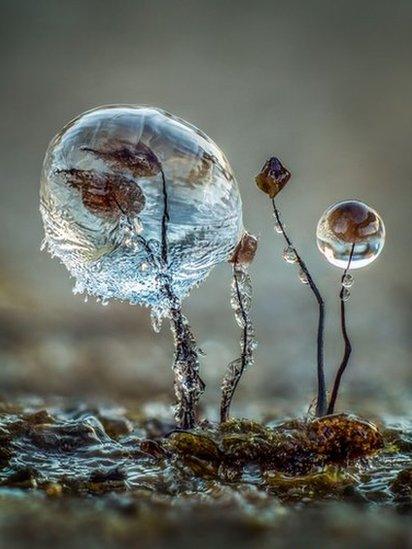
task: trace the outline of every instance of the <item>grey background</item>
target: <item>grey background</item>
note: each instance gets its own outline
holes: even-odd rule
[[[304,410],[314,391],[316,307],[311,293],[297,280],[296,269],[280,260],[283,243],[273,232],[270,204],[255,188],[253,178],[267,157],[275,152],[295,175],[278,200],[285,221],[328,302],[327,357],[329,378],[342,355],[337,300],[339,270],[328,265],[317,251],[314,233],[318,217],[331,202],[355,196],[368,202],[382,214],[387,228],[387,244],[377,263],[357,273],[348,312],[355,350],[341,406],[364,407],[374,400],[390,413],[404,412],[410,402],[412,381],[410,323],[411,216],[412,40],[412,3],[408,1],[176,1],[37,1],[1,1],[0,46],[2,70],[1,100],[0,193],[1,320],[0,387],[3,393],[26,392],[103,395],[129,397],[162,393],[171,400],[171,340],[166,326],[159,336],[151,332],[148,312],[125,304],[113,304],[105,308],[71,294],[71,283],[63,267],[39,251],[43,231],[38,210],[38,181],[47,141],[72,117],[99,104],[118,103],[155,104],[181,116],[207,132],[226,153],[236,173],[243,198],[245,220],[249,230],[261,236],[260,250],[252,271],[255,287],[254,315],[259,343],[255,367],[247,373],[236,402],[241,414],[253,414],[258,402],[287,407],[293,401]],[[220,380],[227,362],[237,354],[238,331],[233,321],[228,301],[229,267],[221,265],[184,305],[204,350],[203,374],[208,386],[205,403],[218,400]]]

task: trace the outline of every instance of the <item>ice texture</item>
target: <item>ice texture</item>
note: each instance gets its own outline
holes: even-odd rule
[[[74,292],[91,294],[105,301],[114,298],[153,307],[158,313],[171,307],[164,288],[166,281],[175,299],[181,301],[193,287],[201,282],[215,265],[229,258],[243,233],[241,200],[236,180],[225,156],[213,141],[195,127],[161,109],[150,107],[113,105],[94,109],[79,116],[62,129],[50,144],[44,162],[41,186],[41,210],[45,231],[45,245],[51,254],[58,257],[76,280]]]

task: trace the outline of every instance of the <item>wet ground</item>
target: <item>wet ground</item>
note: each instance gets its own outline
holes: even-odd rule
[[[250,420],[229,422],[224,428],[205,422],[194,432],[176,432],[171,417],[171,410],[162,404],[133,402],[124,407],[99,403],[91,405],[67,400],[26,399],[1,404],[0,429],[0,537],[3,547],[186,547],[224,547],[412,547],[412,421],[391,417],[375,420],[377,427],[351,416],[340,416],[322,423],[305,418],[289,420],[267,414],[264,425]]]

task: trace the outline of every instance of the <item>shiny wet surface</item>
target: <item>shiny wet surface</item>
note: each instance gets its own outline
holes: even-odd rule
[[[234,546],[307,547],[316,541],[332,547],[406,547],[411,545],[410,517],[412,506],[412,423],[404,418],[383,418],[379,426],[384,446],[380,451],[364,459],[341,462],[328,456],[321,462],[293,461],[297,451],[296,441],[307,423],[267,417],[266,427],[251,421],[235,422],[223,432],[207,422],[195,434],[176,432],[167,408],[155,403],[131,404],[127,407],[57,401],[21,400],[16,403],[1,403],[0,533],[7,546],[89,546],[93,547],[144,546],[178,546],[224,544]],[[268,452],[277,443],[290,449],[275,463],[267,458]],[[281,436],[265,447],[273,433]]]

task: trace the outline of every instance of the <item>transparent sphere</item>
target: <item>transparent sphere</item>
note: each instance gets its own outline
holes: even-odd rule
[[[45,231],[45,245],[52,254],[60,259],[76,279],[75,291],[94,295],[104,300],[115,298],[158,308],[167,307],[164,287],[167,278],[176,297],[181,300],[192,287],[202,281],[215,264],[228,259],[243,233],[241,201],[237,184],[227,160],[217,145],[202,132],[179,118],[157,108],[133,106],[106,106],[84,113],[71,122],[52,140],[45,157],[41,186],[41,210]]]
[[[326,210],[320,218],[317,228],[317,244],[319,249],[325,256],[330,263],[341,268],[347,268],[353,245],[354,250],[350,265],[351,270],[366,266],[376,259],[382,250],[385,240],[385,228],[382,220],[378,213],[363,202],[356,200],[346,200],[333,205]]]

